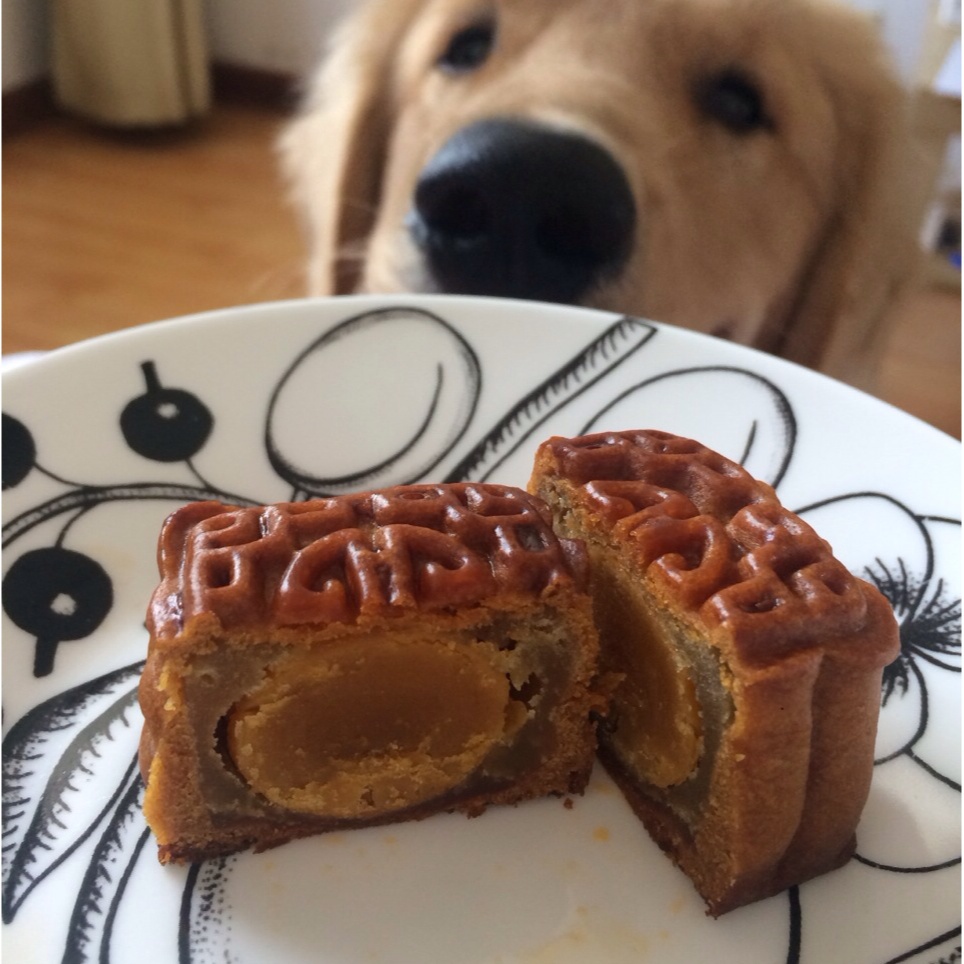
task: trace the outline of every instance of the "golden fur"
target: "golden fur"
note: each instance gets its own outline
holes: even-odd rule
[[[311,234],[310,291],[317,294],[435,290],[403,225],[420,170],[452,133],[483,117],[512,116],[584,133],[610,152],[624,169],[635,199],[638,221],[632,252],[620,275],[595,289],[584,303],[731,337],[836,374],[853,375],[855,359],[872,350],[876,327],[913,260],[899,186],[904,166],[904,91],[891,74],[876,33],[867,19],[834,4],[809,0],[367,0],[341,27],[301,109],[282,137],[282,160]],[[692,94],[701,76],[733,66],[756,80],[773,121],[773,129],[740,136],[699,114]],[[456,75],[438,70],[437,61],[452,35],[481,16],[495,18],[496,46],[479,69]]]

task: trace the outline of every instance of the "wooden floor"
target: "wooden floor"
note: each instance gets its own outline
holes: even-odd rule
[[[158,134],[123,135],[106,133],[65,118],[49,118],[3,142],[3,353],[48,349],[131,325],[214,308],[297,296],[302,292],[304,249],[298,222],[286,203],[272,147],[283,117],[264,109],[220,105],[211,117],[191,130]],[[944,285],[924,289],[899,308],[878,379],[876,395],[961,438],[961,287]]]
[[[260,109],[222,108],[191,130],[135,134],[109,133],[63,117],[47,120],[3,142],[3,352],[52,348],[123,327],[198,311],[299,295],[303,288],[304,247],[297,219],[286,203],[273,147],[283,116]]]

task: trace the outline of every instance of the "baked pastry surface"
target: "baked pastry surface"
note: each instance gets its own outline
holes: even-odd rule
[[[237,508],[209,502],[187,505],[168,517],[157,550],[161,580],[148,607],[149,653],[138,691],[145,720],[139,753],[146,786],[144,812],[158,842],[160,861],[197,860],[250,847],[261,849],[321,831],[415,818],[446,809],[478,814],[488,805],[584,790],[595,753],[594,717],[604,702],[597,690],[598,644],[592,617],[584,548],[554,535],[546,507],[521,490],[488,484],[406,485],[375,492],[255,508]]]
[[[856,827],[869,791],[883,667],[898,655],[898,630],[890,605],[877,589],[850,574],[814,530],[780,503],[773,489],[731,461],[693,441],[654,431],[632,431],[544,441],[537,452],[530,490],[551,505],[559,535],[587,542],[604,671],[623,674],[599,733],[600,757],[655,840],[693,881],[714,916],[777,892],[844,864],[854,852]]]

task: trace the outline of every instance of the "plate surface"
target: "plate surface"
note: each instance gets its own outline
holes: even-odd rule
[[[4,377],[3,879],[4,951],[16,962],[314,962],[692,962],[711,952],[714,962],[932,962],[960,960],[960,445],[932,428],[860,393],[777,359],[692,333],[598,312],[482,299],[420,298],[295,301],[213,313],[139,328],[61,350]],[[874,785],[858,834],[858,856],[841,870],[713,922],[686,878],[658,851],[600,768],[570,810],[556,799],[491,810],[476,820],[448,814],[417,823],[322,836],[273,850],[178,868],[161,868],[138,806],[142,789],[134,762],[140,722],[135,689],[146,646],[144,607],[156,579],[154,549],[161,520],[179,503],[205,498],[261,503],[423,480],[486,479],[525,486],[535,445],[550,435],[623,428],[658,428],[693,437],[743,463],[816,527],[851,570],[881,586],[901,619],[902,654],[885,675]]]

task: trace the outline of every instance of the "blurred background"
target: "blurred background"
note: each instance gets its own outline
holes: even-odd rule
[[[358,0],[46,0],[2,0],[3,150],[3,354],[46,350],[128,326],[209,309],[302,295],[305,246],[297,218],[286,202],[273,145],[337,19]],[[875,19],[915,100],[923,274],[919,288],[893,309],[893,322],[874,391],[882,398],[961,438],[960,134],[960,0],[845,0]]]

